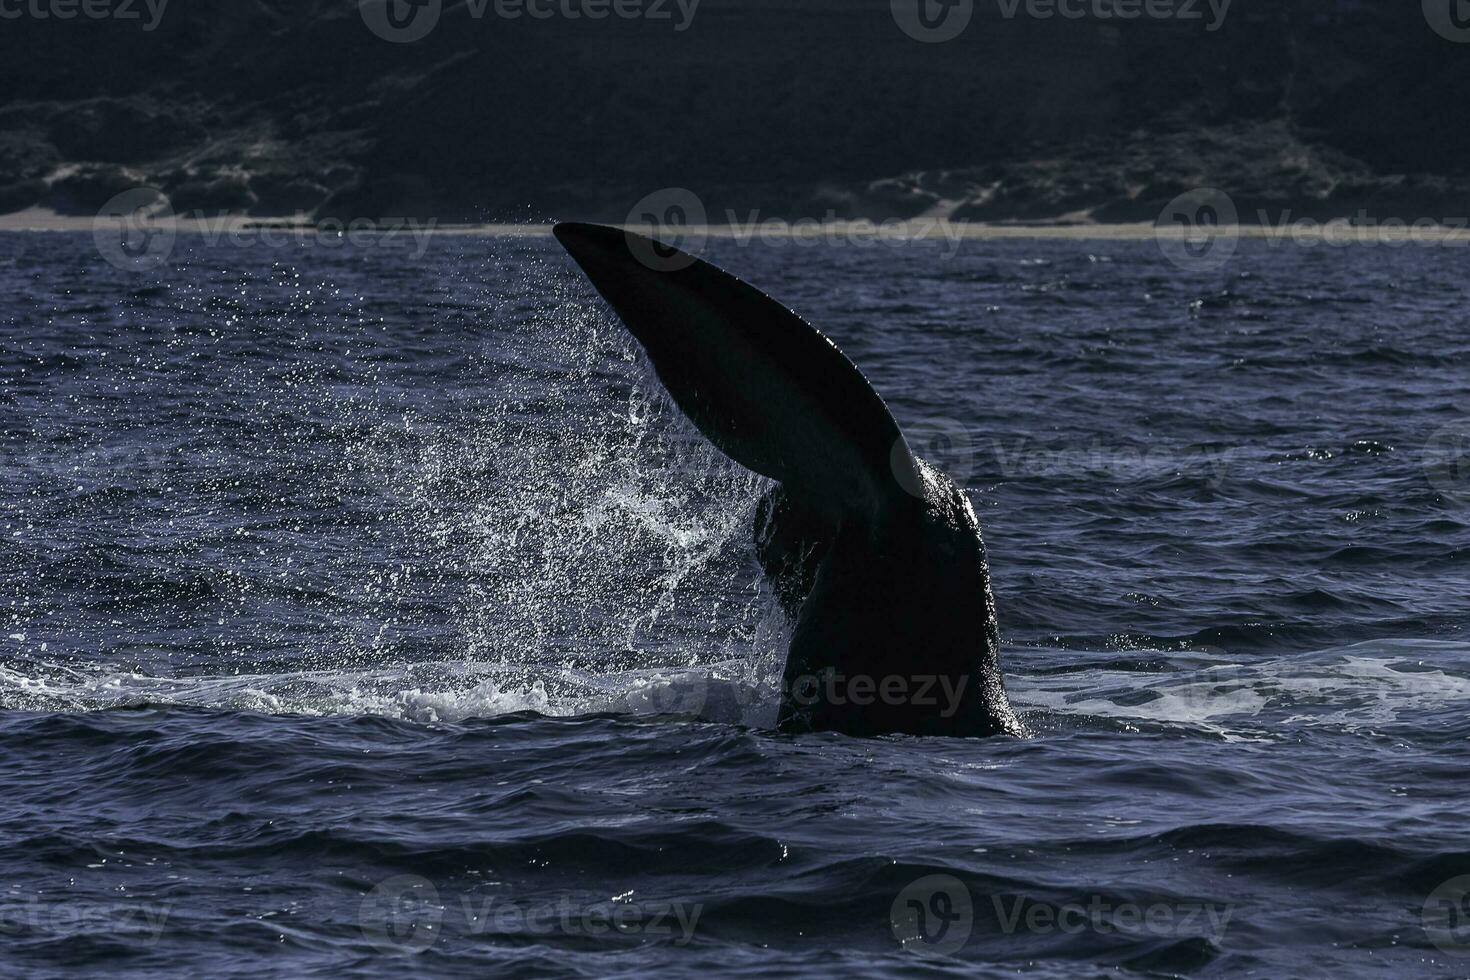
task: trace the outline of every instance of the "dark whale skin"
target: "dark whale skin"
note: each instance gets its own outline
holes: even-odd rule
[[[716,447],[743,466],[779,482],[756,509],[756,553],[785,609],[795,622],[784,675],[778,727],[787,732],[835,731],[857,736],[889,734],[972,736],[1025,733],[1003,689],[995,605],[980,527],[966,496],[947,476],[912,454],[894,418],[866,379],[828,338],[771,298],[722,270],[630,231],[590,224],[560,224],[553,232],[642,346],[675,403]]]

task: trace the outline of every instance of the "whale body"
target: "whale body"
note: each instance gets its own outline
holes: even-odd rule
[[[884,402],[853,363],[822,333],[758,289],[706,262],[633,232],[602,225],[563,222],[553,233],[638,341],[673,400],[700,432],[733,461],[778,483],[761,499],[756,513],[755,553],[794,624],[784,675],[777,727],[789,732],[830,730],[855,735],[887,734],[975,736],[1024,732],[1005,694],[998,656],[998,629],[985,550],[976,516],[965,494],[946,475],[914,455]]]

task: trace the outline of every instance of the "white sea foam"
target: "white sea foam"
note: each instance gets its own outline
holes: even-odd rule
[[[1400,722],[1422,724],[1427,715],[1441,708],[1459,709],[1470,697],[1470,648],[1458,643],[1416,640],[1377,640],[1345,647],[1262,659],[1214,653],[1207,655],[1136,651],[1138,656],[1168,663],[1169,669],[1156,672],[1127,669],[1094,669],[1048,674],[1013,674],[1008,686],[1017,708],[1066,716],[1085,716],[1197,727],[1230,737],[1261,737],[1276,731],[1309,727],[1368,732]]]
[[[143,705],[175,705],[278,714],[373,715],[425,723],[448,723],[520,713],[562,718],[606,714],[704,721],[760,728],[773,728],[779,696],[778,660],[761,663],[739,657],[686,668],[643,669],[600,673],[568,668],[535,671],[488,662],[436,663],[396,669],[322,670],[268,674],[157,676],[100,666],[78,669],[38,660],[13,659],[0,667],[0,709],[53,712],[85,711]],[[1401,722],[1418,727],[1437,710],[1459,712],[1470,697],[1470,651],[1460,644],[1419,641],[1377,641],[1351,647],[1249,662],[1176,653],[1151,655],[1174,668],[1158,672],[1098,668],[1045,674],[1012,671],[1007,681],[1013,701],[1023,713],[1184,726],[1235,739],[1256,739],[1305,728],[1371,733]]]
[[[151,705],[173,705],[277,714],[330,715],[373,715],[425,723],[454,722],[520,713],[565,717],[605,714],[695,719],[764,728],[775,722],[776,686],[772,680],[752,675],[748,663],[734,661],[706,667],[673,671],[641,670],[595,675],[566,671],[555,676],[531,678],[488,664],[439,664],[392,671],[307,671],[282,674],[155,676],[101,667],[81,671],[46,663],[0,665],[0,710],[72,712]]]

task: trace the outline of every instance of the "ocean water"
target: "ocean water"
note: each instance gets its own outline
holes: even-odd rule
[[[1463,834],[1470,749],[1469,289],[1457,248],[1306,248],[1246,240],[1221,270],[1174,266],[1153,242],[1008,240],[874,245],[709,241],[706,253],[822,326],[867,373],[921,452],[966,487],[984,526],[1000,614],[1008,688],[1032,736],[982,740],[785,736],[771,730],[788,627],[755,567],[749,532],[761,481],[723,461],[673,411],[623,331],[550,237],[394,236],[273,242],[180,235],[161,265],[136,270],[108,264],[88,234],[0,236],[0,861],[0,967],[6,976],[557,976],[576,975],[1465,976],[1470,970],[1470,849]]]

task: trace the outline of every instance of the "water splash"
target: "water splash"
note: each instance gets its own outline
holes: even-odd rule
[[[371,713],[431,721],[529,710],[553,716],[606,711],[697,716],[707,708],[726,720],[754,722],[774,713],[774,678],[782,668],[788,628],[754,564],[750,541],[753,506],[765,482],[724,459],[684,421],[622,327],[577,286],[533,263],[518,268],[544,300],[508,311],[486,302],[481,323],[426,323],[411,341],[393,338],[393,357],[413,351],[407,377],[391,376],[372,324],[350,328],[340,339],[285,337],[278,376],[238,376],[223,394],[258,429],[223,459],[217,483],[261,510],[264,522],[237,525],[232,534],[267,537],[252,565],[198,573],[228,580],[209,587],[220,601],[257,604],[283,592],[321,621],[312,648],[290,650],[291,635],[270,636],[267,618],[236,649],[226,616],[215,622],[222,656],[173,668],[156,657],[57,660],[25,643],[11,644],[18,657],[0,678],[4,705],[66,711],[155,701],[291,713]],[[315,504],[318,514],[288,521],[269,513],[287,504],[286,494]],[[170,461],[169,481],[205,457],[192,453]],[[187,570],[171,559],[164,578],[184,578]]]

